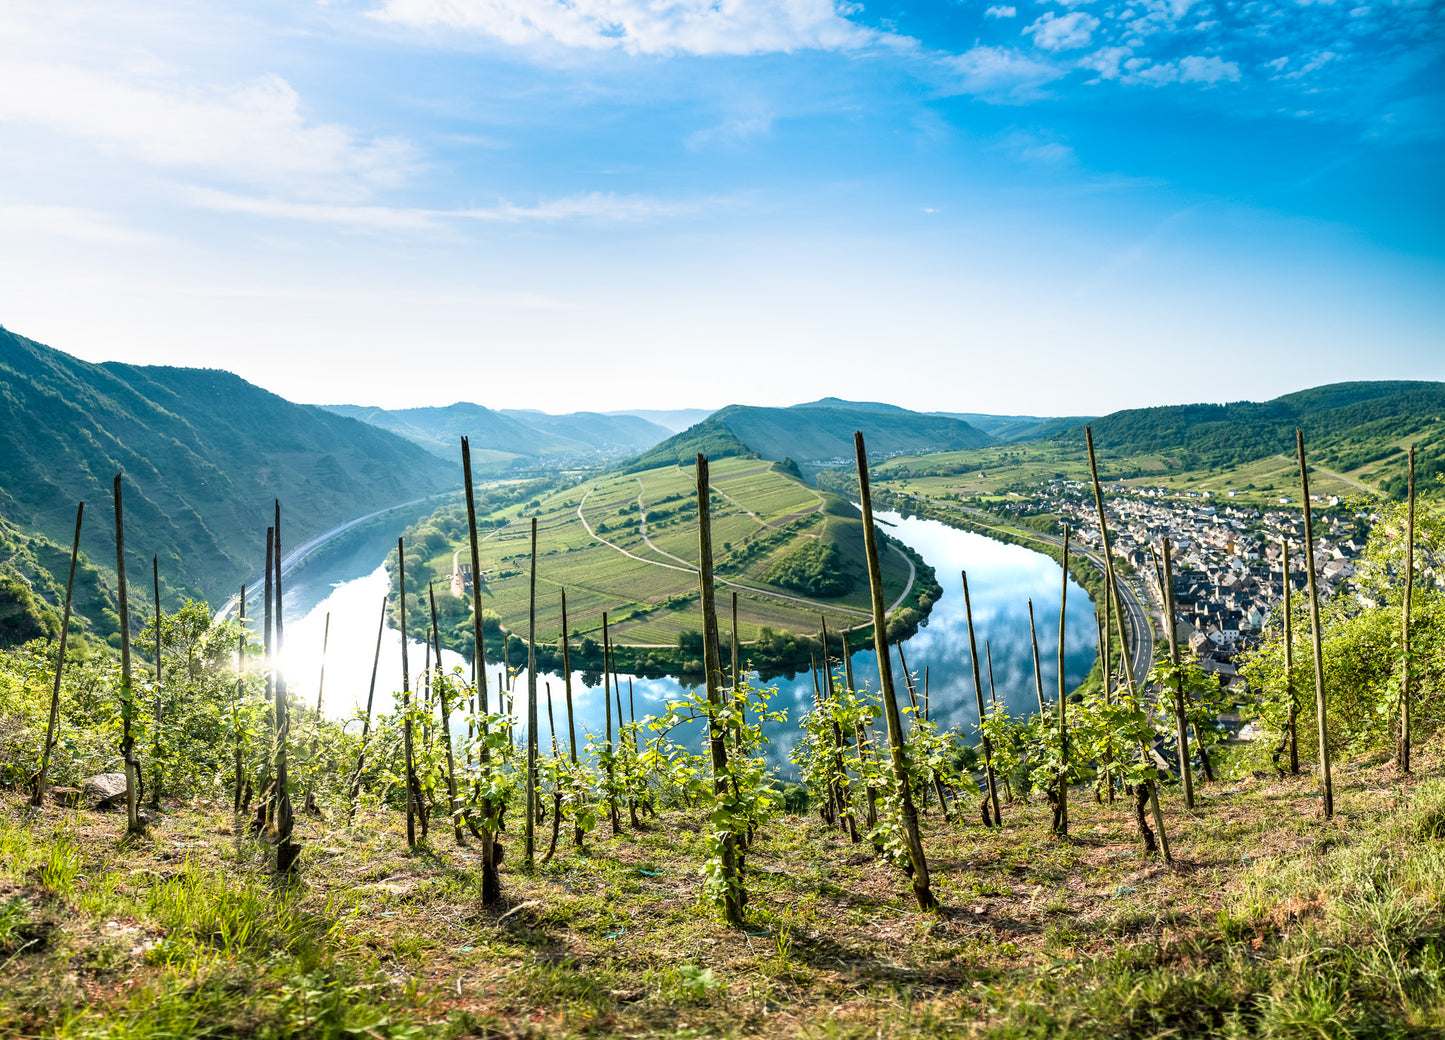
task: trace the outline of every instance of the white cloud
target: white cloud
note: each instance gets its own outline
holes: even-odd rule
[[[1187,56],[1179,60],[1180,78],[1182,82],[1197,82],[1211,85],[1222,82],[1238,82],[1242,76],[1237,62],[1225,61],[1215,56]]]
[[[1057,18],[1051,10],[1024,29],[1022,33],[1034,35],[1035,43],[1041,48],[1052,51],[1081,48],[1090,44],[1092,32],[1100,25],[1099,19],[1078,10]]]
[[[1187,56],[1176,62],[1149,64],[1145,59],[1135,58],[1125,62],[1123,67],[1126,71],[1121,77],[1122,82],[1158,86],[1176,83],[1200,83],[1210,86],[1223,82],[1238,82],[1242,76],[1236,62],[1228,62],[1214,56]]]
[[[977,46],[962,54],[945,57],[941,62],[950,79],[947,89],[957,93],[989,96],[997,100],[1020,100],[1036,95],[1039,88],[1063,75],[1064,71],[1011,49]]]
[[[269,75],[229,86],[183,86],[171,81],[150,81],[82,69],[10,59],[0,64],[0,120],[33,124],[91,143],[107,152],[162,166],[199,169],[239,182],[337,194],[358,194],[401,182],[414,165],[411,145],[396,138],[363,139],[345,125],[308,122],[297,93],[281,76]]]
[[[1096,72],[1099,80],[1114,80],[1120,77],[1120,63],[1132,53],[1129,47],[1120,46],[1116,47],[1105,47],[1079,60],[1080,67],[1090,69]]]
[[[1016,16],[1018,10],[1013,6],[996,6],[989,6],[985,11],[985,17],[1001,19],[1006,18],[1012,18]]]
[[[858,5],[827,0],[387,0],[374,14],[378,19],[419,28],[441,27],[480,33],[514,46],[547,43],[594,50],[618,49],[639,54],[737,55],[810,49],[843,50],[860,48],[878,40],[880,35],[847,19],[859,10]]]
[[[693,215],[718,200],[678,202],[644,196],[594,192],[563,197],[528,206],[502,201],[495,206],[452,210],[304,202],[248,196],[198,187],[187,192],[189,202],[198,207],[217,212],[335,226],[361,231],[382,232],[416,232],[449,234],[465,223],[506,224],[583,222],[602,223],[634,223]]]

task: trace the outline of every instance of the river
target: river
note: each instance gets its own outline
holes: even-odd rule
[[[989,691],[985,644],[991,647],[995,690],[1014,714],[1037,709],[1028,613],[1029,598],[1034,604],[1046,701],[1052,704],[1057,690],[1058,615],[1061,569],[1052,559],[1019,546],[1000,543],[932,521],[881,512],[891,534],[913,547],[933,567],[944,590],[925,625],[903,647],[922,695],[924,670],[928,671],[931,711],[942,727],[958,726],[970,734],[977,719],[960,571],[967,570],[986,699]],[[365,705],[382,600],[388,581],[382,562],[405,522],[351,539],[346,548],[302,565],[286,580],[285,672],[299,703],[313,704],[321,677],[323,633],[330,614],[329,643],[325,659],[324,712],[332,718],[348,718]],[[1088,593],[1070,581],[1066,624],[1065,677],[1069,690],[1081,682],[1094,662],[1096,628]],[[768,728],[770,761],[788,774],[787,755],[797,738],[796,718],[811,707],[812,679],[805,674],[771,682],[779,691],[771,706],[788,708],[789,723]],[[629,679],[638,715],[656,714],[683,689],[677,680],[622,676],[623,706],[627,709]],[[400,633],[388,628],[383,635],[375,709],[386,710],[401,681]],[[600,731],[603,724],[602,689],[585,689],[580,671],[572,677],[578,726]],[[550,682],[564,748],[566,727],[560,676],[539,676],[539,733],[542,748],[551,747],[544,688]],[[855,681],[877,687],[878,671],[872,649],[853,653]],[[419,641],[408,650],[412,676],[420,674],[426,649]],[[909,703],[895,654],[894,668],[901,705]],[[446,666],[466,664],[460,655],[443,650]],[[489,688],[495,692],[497,666],[490,667]],[[517,680],[524,698],[525,676]]]

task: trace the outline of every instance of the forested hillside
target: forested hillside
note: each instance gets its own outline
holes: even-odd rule
[[[1091,422],[1096,440],[1124,454],[1178,453],[1186,466],[1227,466],[1275,454],[1294,455],[1296,428],[1303,431],[1318,463],[1344,472],[1379,463],[1369,477],[1397,498],[1404,493],[1404,443],[1416,443],[1418,478],[1426,489],[1445,468],[1445,383],[1421,381],[1341,382],[1313,388],[1263,402],[1177,405],[1118,411]],[[1083,442],[1082,425],[1062,435],[1064,441]]]
[[[225,371],[88,363],[0,328],[0,389],[7,417],[0,427],[0,516],[9,522],[6,537],[22,546],[37,532],[65,549],[59,553],[43,544],[30,556],[66,567],[78,500],[88,503],[81,550],[106,573],[114,571],[112,480],[123,472],[130,567],[136,577],[149,575],[152,554],[158,556],[165,594],[222,597],[261,568],[273,497],[282,501],[290,546],[363,513],[434,494],[458,481],[458,469],[390,434],[310,406],[294,405]],[[25,575],[13,551],[7,573],[45,598],[52,598],[54,582]],[[92,623],[103,620],[96,611],[88,611]]]

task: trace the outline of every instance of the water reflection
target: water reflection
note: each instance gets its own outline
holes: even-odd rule
[[[986,700],[989,692],[984,646],[990,645],[997,696],[1016,714],[1038,709],[1027,604],[1033,599],[1046,704],[1056,698],[1060,568],[1053,560],[1019,546],[1007,545],[932,521],[880,512],[880,518],[894,525],[889,531],[916,549],[936,570],[944,591],[925,626],[903,646],[921,698],[926,668],[932,716],[944,727],[957,726],[971,733],[977,714],[960,572],[967,569]],[[306,613],[286,626],[288,678],[300,703],[312,703],[320,673],[322,637],[327,612],[332,616],[325,674],[325,712],[343,719],[365,705],[381,604],[388,581],[380,561],[395,542],[395,531],[381,531],[319,565],[302,568],[288,583],[287,607]],[[1089,672],[1095,651],[1093,608],[1083,588],[1071,582],[1068,596],[1065,685],[1071,690]],[[812,706],[813,678],[804,674],[771,682],[779,690],[771,706],[788,709],[788,724],[768,726],[771,762],[788,774],[787,754],[799,738],[795,720]],[[622,676],[622,712],[629,713],[628,682],[637,715],[657,715],[684,690],[678,680]],[[401,679],[401,635],[390,628],[383,633],[375,709],[387,710]],[[605,717],[602,688],[586,686],[579,671],[573,675],[573,701],[580,748],[586,731],[602,733]],[[552,735],[547,720],[545,685],[550,683],[560,748],[567,748],[565,701],[561,676],[539,676],[539,735],[541,748],[550,750]],[[876,688],[879,674],[872,649],[858,649],[852,659],[856,682]],[[412,641],[408,653],[414,688],[425,657],[424,644]],[[517,678],[517,715],[525,719],[525,678]],[[893,659],[900,704],[908,703],[896,652]],[[459,654],[442,650],[446,667],[466,664]],[[495,706],[497,666],[489,667],[489,684]]]

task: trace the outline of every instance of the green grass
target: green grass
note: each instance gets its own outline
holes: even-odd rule
[[[1388,764],[1340,763],[1334,820],[1321,820],[1316,780],[1243,777],[1204,787],[1198,809],[1186,813],[1175,791],[1163,798],[1177,869],[1142,857],[1123,800],[1112,809],[1074,792],[1068,841],[1048,837],[1044,805],[1008,804],[1001,830],[922,816],[939,912],[918,913],[902,874],[808,817],[783,817],[765,826],[749,854],[747,928],[735,933],[697,901],[702,822],[684,809],[666,812],[646,829],[569,848],[531,875],[503,864],[504,907],[481,907],[476,855],[440,832],[409,854],[396,813],[362,809],[353,828],[309,816],[300,821],[302,873],[292,886],[271,882],[262,847],[234,834],[228,811],[202,801],[167,813],[146,838],[118,844],[119,817],[48,807],[38,815],[7,795],[0,820],[0,1036],[108,1037],[217,1036],[465,1036],[1128,1037],[1429,1037],[1444,1029],[1445,778],[1434,746],[1421,750],[1418,777],[1401,782]]]

